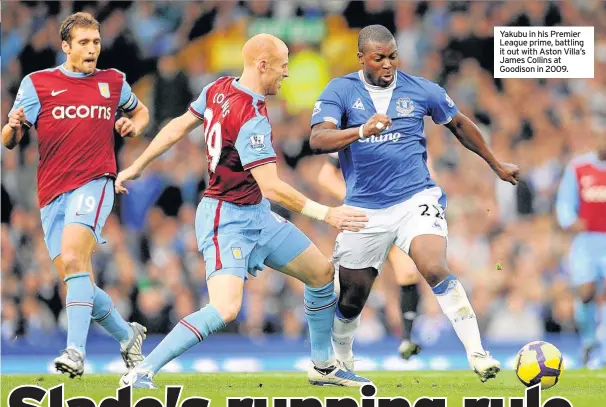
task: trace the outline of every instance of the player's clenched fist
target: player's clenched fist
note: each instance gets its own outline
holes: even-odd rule
[[[23,106],[19,107],[19,108],[12,111],[9,116],[9,121],[8,123],[10,127],[14,129],[18,129],[21,127],[23,123],[26,119]]]
[[[118,194],[128,194],[128,190],[124,186],[124,182],[131,180],[134,180],[140,177],[141,173],[138,169],[131,165],[127,168],[122,171],[120,171],[114,183],[115,191]]]
[[[374,114],[363,126],[362,133],[364,138],[368,137],[372,135],[378,135],[387,128],[391,126],[392,124],[391,118],[389,116],[382,114]]]
[[[325,222],[340,230],[345,230],[357,232],[364,228],[368,220],[367,215],[359,211],[344,205],[339,207],[330,207],[326,217]]]
[[[507,163],[500,163],[499,167],[495,171],[501,180],[511,183],[512,185],[516,185],[518,183],[519,171],[520,171],[518,166],[513,164]]]
[[[133,122],[129,118],[123,117],[116,121],[115,126],[115,130],[123,137],[134,137],[136,134],[136,128]]]

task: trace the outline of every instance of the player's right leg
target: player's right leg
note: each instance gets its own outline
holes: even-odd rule
[[[135,388],[156,388],[153,382],[153,376],[168,363],[213,333],[221,329],[236,318],[240,310],[243,294],[245,269],[225,269],[219,271],[224,274],[214,274],[207,282],[211,302],[199,310],[182,319],[151,353],[136,367],[120,379],[120,385],[131,385]]]
[[[366,227],[359,232],[351,232],[345,231],[339,234],[335,244],[333,262],[339,266],[339,298],[333,326],[332,342],[337,358],[350,369],[354,369],[353,343],[355,334],[360,324],[360,316],[368,298],[375,280],[380,271],[394,240],[394,235],[390,229],[393,220],[389,218],[389,210],[374,210],[360,209],[366,212],[369,217],[369,221]]]
[[[569,256],[569,264],[571,272],[571,282],[574,288],[575,296],[575,318],[580,334],[582,346],[583,361],[584,365],[588,364],[590,360],[592,351],[596,345],[597,317],[596,293],[597,291],[596,282],[599,277],[598,268],[592,260],[592,254],[588,246],[590,245],[580,236],[574,239]]]
[[[416,355],[421,352],[421,346],[412,341],[411,335],[414,321],[417,315],[419,300],[419,292],[417,287],[419,274],[413,261],[397,246],[393,246],[388,255],[388,260],[394,271],[396,281],[400,287],[400,305],[402,321],[402,340],[399,346],[398,351],[403,359],[408,360],[411,356]]]

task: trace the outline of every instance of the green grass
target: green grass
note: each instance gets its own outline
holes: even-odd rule
[[[255,373],[181,374],[161,373],[155,379],[159,390],[134,390],[133,401],[145,396],[153,396],[159,398],[164,404],[164,385],[184,385],[180,400],[192,396],[206,397],[212,400],[211,407],[226,407],[226,397],[242,397],[246,396],[263,397],[315,396],[323,400],[324,397],[349,396],[359,399],[359,390],[336,387],[317,387],[309,385],[305,373]],[[463,405],[463,397],[469,396],[512,397],[523,397],[524,388],[512,371],[504,371],[496,379],[483,384],[469,371],[431,372],[422,372],[369,372],[365,375],[373,380],[378,389],[376,397],[395,396],[405,397],[412,403],[421,396],[435,397],[439,396],[448,397],[448,407],[459,407]],[[8,395],[13,388],[25,384],[35,384],[48,389],[65,382],[65,399],[80,396],[88,396],[98,401],[107,396],[115,396],[119,375],[96,374],[73,380],[57,375],[1,375],[2,406],[7,406]],[[585,370],[565,371],[560,381],[555,387],[542,393],[542,402],[553,396],[565,397],[572,402],[574,407],[606,407],[606,370],[593,371]],[[40,406],[48,407],[46,398]],[[509,404],[506,400],[505,407]]]

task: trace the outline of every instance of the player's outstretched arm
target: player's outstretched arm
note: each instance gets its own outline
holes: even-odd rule
[[[119,194],[129,192],[123,185],[125,181],[137,179],[148,165],[159,156],[170,149],[175,144],[182,139],[203,122],[192,114],[188,111],[186,113],[172,120],[164,126],[139,158],[138,158],[130,166],[119,173],[115,183],[115,191]]]
[[[381,114],[375,114],[363,125],[358,127],[341,130],[332,122],[326,121],[313,125],[310,137],[310,145],[315,154],[327,153],[341,150],[352,143],[361,139],[365,139],[373,135],[377,135],[388,128],[392,123],[389,116]]]
[[[123,137],[135,138],[142,134],[149,122],[149,109],[139,100],[134,110],[124,113],[129,117],[122,117],[116,121],[115,126],[116,131]]]
[[[482,157],[499,177],[499,178],[512,184],[516,185],[518,181],[519,169],[516,165],[512,164],[499,162],[493,154],[483,137],[478,127],[467,117],[459,111],[452,120],[445,125],[456,137],[461,143],[466,148]]]
[[[583,220],[578,218],[579,197],[578,190],[578,184],[574,170],[570,164],[564,172],[564,174],[559,186],[556,197],[555,209],[557,221],[562,229],[576,233],[586,230]]]
[[[2,129],[2,142],[5,147],[9,149],[13,149],[20,141],[23,135],[24,131],[23,127],[26,119],[23,106],[19,107],[19,108],[12,111],[9,116],[9,121]]]
[[[268,199],[294,212],[300,213],[306,216],[323,221],[340,230],[347,230],[356,232],[363,228],[368,220],[367,216],[363,213],[345,206],[335,207],[330,207],[322,205],[308,198],[290,185],[279,178],[277,172],[277,167],[275,163],[268,163],[252,168],[250,171],[261,189],[264,196]]]
[[[318,179],[318,184],[339,201],[344,201],[346,194],[346,185],[339,169],[329,161],[326,161],[319,172]]]

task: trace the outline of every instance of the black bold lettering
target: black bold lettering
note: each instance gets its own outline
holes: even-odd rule
[[[282,398],[274,398],[272,399],[273,405],[273,407],[287,407],[288,399]]]
[[[132,391],[131,386],[127,386],[120,389],[116,390],[116,398],[110,397],[106,397],[100,402],[99,407],[131,407],[132,405],[131,400],[132,402]]]
[[[96,405],[95,401],[87,397],[75,397],[67,400],[66,401],[68,407],[96,407]]]
[[[543,407],[573,407],[572,403],[568,400],[566,398],[560,397],[552,397],[546,401],[543,405]]]
[[[416,400],[414,407],[446,407],[446,399],[444,398],[430,398],[424,397]]]
[[[509,407],[524,407],[524,398],[510,398],[509,401]]]
[[[301,398],[292,398],[290,401],[290,407],[323,407],[322,402],[318,399],[314,397],[308,397],[303,399]]]
[[[164,407],[162,402],[156,398],[152,397],[146,397],[139,399],[134,406],[135,407]]]
[[[37,407],[33,404],[25,403],[26,400],[33,400],[39,403],[43,400],[46,395],[46,390],[38,386],[30,385],[22,385],[24,386],[19,386],[12,390],[8,397],[8,407]]]
[[[504,407],[504,398],[493,398],[483,397],[478,399],[470,398],[465,398],[464,407]]]
[[[410,402],[405,398],[398,397],[394,398],[389,398],[385,397],[387,398],[379,398],[378,401],[378,407],[410,407]]]
[[[267,398],[259,397],[249,397],[245,398],[228,398],[227,407],[267,407]]]
[[[197,397],[190,397],[186,399],[181,403],[180,407],[208,407],[210,404],[210,400],[205,398]]]
[[[326,398],[326,407],[358,407],[358,404],[356,400],[352,398],[348,397],[345,397],[341,398]]]
[[[536,384],[536,385],[526,389],[525,395],[526,399],[525,407],[540,407],[540,397],[541,395],[540,384]]]

